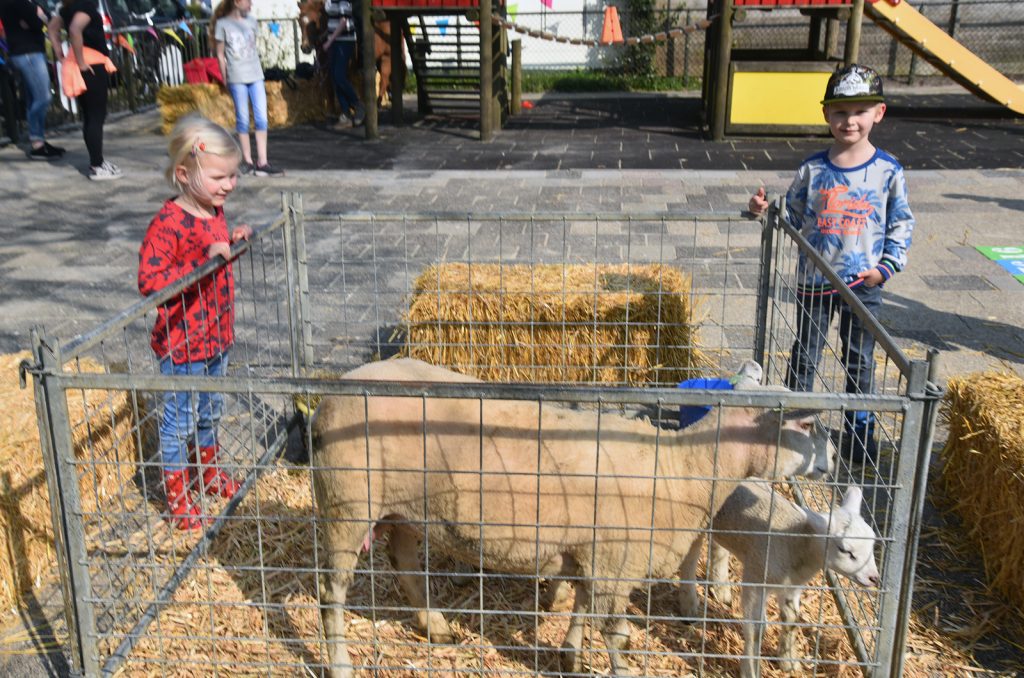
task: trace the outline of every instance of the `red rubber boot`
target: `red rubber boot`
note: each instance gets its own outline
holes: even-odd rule
[[[199,448],[198,464],[201,474],[203,491],[208,495],[214,495],[229,499],[236,495],[241,485],[216,464],[219,451],[219,446]]]
[[[172,472],[163,472],[163,482],[170,516],[168,521],[180,530],[190,530],[199,529],[203,524],[200,510],[193,504],[189,491],[189,479],[187,470]]]

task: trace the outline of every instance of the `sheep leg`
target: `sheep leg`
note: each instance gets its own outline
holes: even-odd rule
[[[331,568],[319,575],[320,603],[320,612],[330,663],[327,674],[331,678],[350,678],[354,675],[346,638],[346,630],[343,610],[346,600],[348,587],[352,580],[358,556],[357,547],[347,551],[339,551],[331,548],[330,530],[339,529],[338,524],[326,528],[323,543],[325,557],[321,560]]]
[[[728,582],[730,577],[729,568],[730,554],[725,548],[715,543],[713,538],[710,553],[709,581],[713,582],[708,586],[717,601],[726,606],[731,606],[733,601],[732,589]]]
[[[629,665],[621,653],[629,648],[630,635],[628,622],[620,612],[619,616],[609,617],[602,630],[602,634],[609,656],[611,668],[611,675],[616,676],[630,675]],[[621,605],[624,611],[625,605],[625,600]]]
[[[796,625],[799,621],[801,588],[797,587],[786,587],[778,595],[782,625],[779,646],[780,668],[787,673],[792,673],[799,670],[799,662],[797,658],[797,649],[798,635]]]
[[[702,617],[701,606],[696,585],[696,569],[704,543],[703,536],[699,536],[692,544],[680,568],[679,608],[681,617],[694,619]]]
[[[442,613],[438,611],[427,609],[427,592],[428,580],[426,575],[412,574],[421,570],[419,555],[420,538],[417,532],[407,525],[398,523],[392,527],[389,543],[389,556],[391,563],[397,574],[400,583],[412,607],[420,609],[414,614],[414,622],[417,627],[431,642],[442,643],[451,643],[452,633]]]
[[[582,643],[584,618],[589,610],[591,583],[585,580],[580,580],[576,582],[576,593],[569,627],[561,646],[560,665],[564,673],[579,673],[582,667],[580,656],[580,651]],[[565,583],[560,579],[560,584]]]
[[[542,593],[539,602],[540,608],[549,611],[555,611],[567,609],[572,596],[572,587],[568,581],[561,579],[549,579],[546,590]]]
[[[741,597],[744,617],[743,621],[744,655],[741,659],[741,678],[755,678],[760,675],[760,658],[765,626],[766,592],[765,587],[745,581]]]

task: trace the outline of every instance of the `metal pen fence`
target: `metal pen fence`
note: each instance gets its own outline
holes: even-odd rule
[[[593,430],[578,431],[608,464],[623,430],[641,442],[619,461],[631,467],[616,483],[644,482],[643,459],[671,449],[680,406],[712,406],[709,455],[725,467],[723,418],[752,405],[782,426],[789,414],[815,409],[818,440],[852,409],[873,411],[878,420],[879,458],[859,465],[840,455],[831,478],[793,478],[779,487],[825,515],[836,493],[858,485],[865,494],[864,516],[876,533],[881,580],[877,588],[829,577],[805,587],[801,660],[821,671],[853,667],[868,673],[898,675],[908,621],[916,539],[933,418],[925,361],[907,359],[876,321],[855,308],[879,342],[875,394],[845,393],[839,334],[828,329],[815,394],[770,390],[712,391],[673,388],[681,371],[664,357],[699,349],[706,357],[685,376],[729,374],[748,358],[761,360],[768,384],[781,384],[794,336],[794,257],[814,250],[773,212],[768,226],[724,215],[305,214],[300,198],[291,195],[279,219],[236,248],[236,336],[227,377],[162,377],[148,339],[158,306],[179,300],[220,266],[211,262],[157,295],[135,304],[99,327],[62,345],[37,332],[33,348],[37,409],[75,667],[87,674],[318,674],[331,666],[318,611],[342,606],[316,579],[355,575],[345,606],[349,650],[358,675],[514,675],[557,670],[567,615],[544,608],[541,592],[555,585],[538,563],[507,574],[477,553],[454,554],[442,547],[450,530],[496,530],[519,519],[505,514],[495,524],[470,516],[442,524],[426,516],[405,526],[425,536],[423,560],[387,562],[386,551],[396,546],[394,515],[377,525],[392,538],[386,549],[363,517],[364,551],[351,571],[334,566],[323,533],[346,521],[319,502],[313,486],[347,470],[328,463],[296,409],[327,396],[346,396],[368,412],[389,397],[402,397],[401,415],[430,428],[434,419],[419,414],[453,398],[480,413],[467,419],[481,445],[510,421],[483,416],[494,406],[532,411],[533,455],[562,450],[560,419],[594,422]],[[668,573],[650,568],[629,581],[627,664],[645,674],[733,673],[741,651],[742,614],[708,600],[698,617],[682,618],[675,603],[674,565]],[[226,402],[219,428],[226,469],[244,484],[231,500],[196,496],[208,524],[199,532],[180,532],[167,524],[155,429],[162,397],[172,391],[223,393]],[[419,351],[449,357],[445,364],[467,372],[514,368],[521,378],[459,384],[346,381],[341,373],[376,358]],[[451,620],[452,637],[426,639],[416,627],[417,611],[395,589],[395,574],[427,578],[430,607]],[[634,525],[641,554],[662,538],[715,533],[712,505],[704,505],[705,517],[666,530],[642,518]],[[474,468],[463,475],[511,488],[521,476],[562,485],[581,475]],[[410,309],[417,299],[438,308],[475,302],[497,301],[493,313],[415,320]],[[693,468],[658,482],[677,481],[726,492],[731,483]],[[582,672],[590,676],[608,668],[599,638],[587,636]],[[771,615],[764,646],[753,650],[771,675],[777,670],[773,647],[779,626]],[[583,591],[601,576],[578,563],[561,574]],[[420,483],[450,476],[419,461],[404,470]],[[572,363],[569,348],[581,361],[583,377],[570,384],[556,376]],[[601,539],[595,513],[573,519]],[[557,383],[526,383],[553,365]],[[672,331],[698,321],[699,340]],[[537,514],[525,526],[540,531],[552,517]],[[567,310],[576,302],[591,306],[589,315],[571,316]],[[378,470],[369,461],[353,471],[367,477]],[[582,480],[595,485],[608,479],[590,470]],[[359,448],[371,438],[356,421]],[[502,502],[501,490],[487,495],[487,506]],[[604,621],[597,610],[586,617],[594,628]],[[302,441],[314,454],[301,462]],[[645,363],[628,355],[659,356]]]

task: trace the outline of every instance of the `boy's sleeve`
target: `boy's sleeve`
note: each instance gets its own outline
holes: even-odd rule
[[[903,270],[907,262],[907,253],[911,244],[915,220],[909,206],[907,185],[904,172],[900,169],[891,176],[887,199],[887,220],[882,255],[877,267],[887,282],[895,273]]]
[[[790,224],[798,230],[801,230],[808,199],[807,190],[808,183],[806,179],[806,164],[803,164],[797,171],[786,194],[786,217]]]
[[[173,219],[163,214],[158,214],[149,225],[139,252],[138,287],[141,295],[148,296],[163,289],[204,263],[202,259],[182,261],[182,257],[179,251],[180,234],[174,223]]]

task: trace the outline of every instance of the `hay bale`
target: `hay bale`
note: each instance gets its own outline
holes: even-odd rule
[[[332,93],[319,80],[297,80],[295,89],[283,81],[269,81],[265,82],[268,104],[268,127],[281,128],[309,122],[319,122],[337,115],[337,107]],[[229,130],[235,129],[235,114],[233,102],[230,96],[219,84],[186,84],[175,86],[162,86],[157,95],[161,115],[161,132],[167,135],[179,118],[195,111]]]
[[[18,365],[22,360],[32,358],[28,352],[0,355],[0,555],[0,615],[9,615],[22,601],[22,595],[56,574],[50,506],[40,448],[33,388],[20,389],[18,381]],[[95,390],[70,392],[68,402],[75,458],[98,462],[84,465],[79,469],[81,504],[88,511],[95,511],[120,493],[134,469],[135,446],[132,432],[134,419],[130,400],[125,392]],[[94,362],[83,360],[79,368],[84,372],[100,372],[103,368]],[[114,462],[108,452],[116,447],[123,456]]]
[[[491,381],[570,382],[601,382],[635,385],[669,385],[695,376],[710,363],[698,345],[699,305],[691,292],[691,278],[677,269],[660,265],[552,265],[444,264],[428,268],[415,281],[412,301],[405,320],[407,335],[405,354]]]
[[[1024,456],[1024,379],[1012,373],[993,371],[968,375],[950,380],[941,411],[949,430],[948,440],[941,453],[943,459],[941,482],[952,508],[960,515],[971,539],[980,547],[989,587],[1024,608]]]

